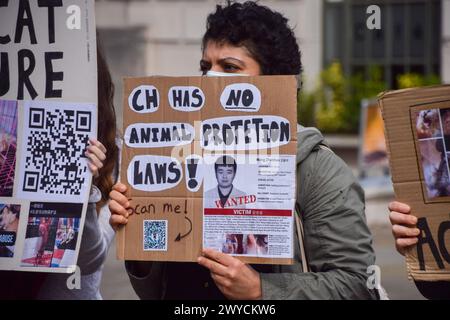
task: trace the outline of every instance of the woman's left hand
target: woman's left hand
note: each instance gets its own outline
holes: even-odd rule
[[[262,296],[260,274],[250,266],[231,256],[211,249],[204,249],[202,252],[202,256],[197,259],[198,263],[210,270],[212,279],[214,280],[217,286],[227,299],[240,300],[261,299]]]
[[[88,165],[94,177],[97,177],[98,175],[99,170],[103,167],[103,162],[105,161],[106,157],[106,153],[107,151],[103,144],[97,140],[92,138],[88,140],[90,145],[87,147],[87,151],[85,153],[86,156],[89,160]]]

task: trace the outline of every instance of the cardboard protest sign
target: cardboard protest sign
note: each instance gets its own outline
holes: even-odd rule
[[[297,84],[294,76],[263,76],[259,77],[165,77],[127,78],[124,82],[124,141],[121,170],[121,179],[128,187],[132,213],[126,226],[119,231],[117,237],[117,254],[120,259],[163,261],[196,261],[203,247],[213,248],[222,252],[232,254],[249,263],[291,264],[293,256],[293,214],[295,199],[296,152],[297,148],[296,127],[296,102]]]
[[[382,94],[379,98],[379,103],[383,114],[393,182],[397,200],[406,203],[411,206],[412,214],[419,218],[417,226],[420,230],[419,241],[407,254],[407,262],[408,274],[416,280],[433,281],[442,280],[450,280],[450,181],[449,177],[450,147],[450,85],[392,91]]]
[[[0,269],[48,272],[71,272],[75,270],[92,178],[84,153],[90,137],[96,138],[97,126],[97,73],[94,1],[71,0],[51,1],[21,0],[17,1],[0,1]]]

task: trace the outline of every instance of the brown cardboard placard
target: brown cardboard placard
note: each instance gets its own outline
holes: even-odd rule
[[[133,212],[124,228],[117,233],[117,255],[119,259],[159,261],[196,261],[203,247],[211,247],[236,256],[247,263],[293,264],[293,214],[295,199],[295,157],[297,148],[296,107],[297,83],[294,76],[262,76],[258,77],[166,77],[125,78],[124,83],[123,131],[124,139],[120,180],[128,186],[128,194]],[[226,161],[232,177],[218,178],[227,167],[219,161]],[[220,190],[232,190],[224,197]]]
[[[442,85],[422,88],[408,89],[387,92],[379,95],[379,104],[382,110],[384,121],[391,169],[396,199],[410,205],[412,214],[418,217],[418,227],[421,231],[418,244],[409,250],[406,256],[408,275],[416,280],[431,281],[450,280],[450,180],[449,176],[450,150],[450,85]]]

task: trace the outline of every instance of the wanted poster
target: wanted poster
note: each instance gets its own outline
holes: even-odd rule
[[[248,156],[244,155],[231,156],[227,155],[212,156],[208,155],[204,159],[209,165],[205,166],[204,190],[203,197],[204,216],[203,225],[203,247],[215,249],[222,252],[237,255],[262,257],[267,258],[292,258],[292,208],[295,204],[295,156],[289,155],[267,155],[263,156],[253,155]],[[255,181],[249,185],[248,181]]]
[[[297,138],[296,133],[296,105],[297,89],[295,76],[263,76],[259,77],[166,77],[126,78],[124,84],[124,143],[121,172],[121,179],[128,187],[132,213],[126,226],[118,231],[117,250],[119,259],[162,261],[195,261],[203,248],[212,248],[238,257],[245,262],[257,263],[290,264],[293,258],[293,217],[295,202],[295,187]]]
[[[76,0],[42,1],[32,0],[0,1],[0,269],[45,272],[71,272],[75,271],[92,179],[85,154],[89,138],[95,138],[97,133],[97,73],[94,1]]]
[[[409,276],[417,280],[427,281],[450,280],[450,125],[450,85],[438,86],[394,91],[385,93],[379,98],[379,103],[382,108],[394,187],[397,199],[411,206],[411,213],[418,217],[417,227],[420,231],[418,243],[407,252],[407,267]]]

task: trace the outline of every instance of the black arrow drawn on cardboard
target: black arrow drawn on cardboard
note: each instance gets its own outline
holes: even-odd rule
[[[181,234],[181,233],[178,234],[175,240],[175,241],[179,241],[190,234],[192,230],[192,224],[191,220],[187,217],[185,216],[184,218],[188,221],[190,225],[190,229],[189,230],[186,234],[182,235]]]

